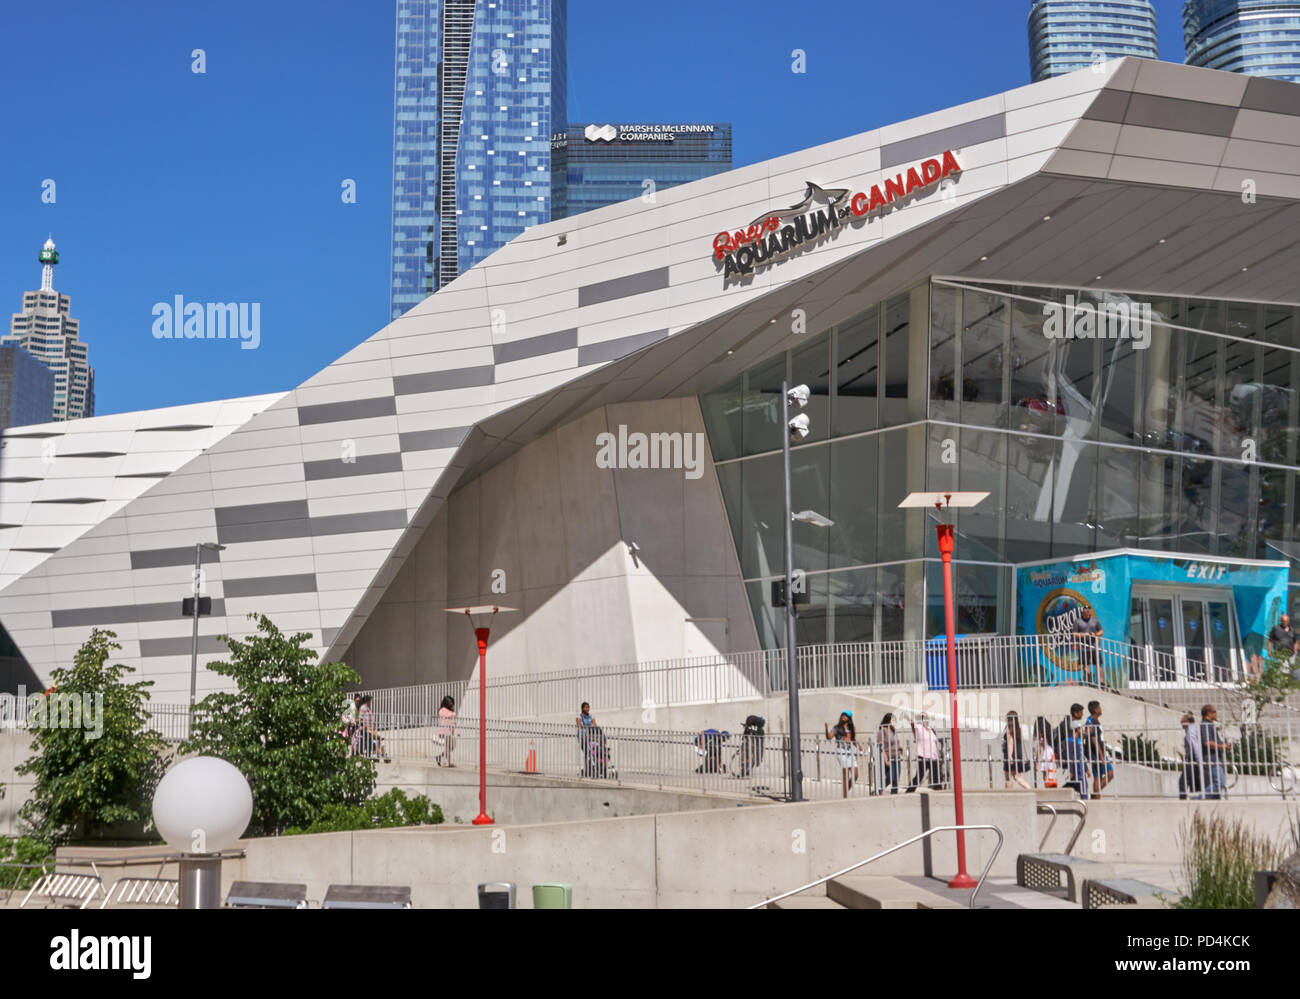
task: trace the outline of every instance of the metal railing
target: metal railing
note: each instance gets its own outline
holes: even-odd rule
[[[974,831],[992,830],[997,833],[998,841],[983,869],[968,901],[968,908],[973,909],[975,899],[1004,842],[1004,836],[999,827],[985,824],[966,824],[935,827],[859,862],[825,877],[747,907],[751,910],[761,908],[812,888],[820,886],[849,873],[907,846],[941,832]]]

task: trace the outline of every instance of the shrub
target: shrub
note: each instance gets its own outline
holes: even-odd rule
[[[296,826],[285,829],[285,835],[364,830],[368,829],[440,824],[445,820],[441,808],[423,795],[409,797],[400,789],[393,789],[380,796],[370,799],[359,805],[333,803],[322,808],[318,817],[306,828]]]
[[[1180,837],[1184,852],[1183,864],[1186,892],[1173,907],[1184,909],[1254,909],[1254,871],[1275,869],[1281,859],[1281,851],[1271,840],[1256,834],[1240,819],[1230,822],[1220,813],[1207,817],[1198,811]]]
[[[16,837],[0,836],[0,890],[21,889],[29,889],[41,875],[41,869],[32,869],[16,871],[12,868],[5,868],[4,864],[47,864],[51,871],[54,866],[54,856],[52,850],[44,843],[32,836],[20,836]]]
[[[107,665],[111,653],[121,648],[113,632],[94,629],[76,654],[71,669],[55,668],[51,678],[61,701],[36,701],[39,723],[31,724],[32,756],[18,767],[16,772],[34,776],[31,798],[18,813],[33,837],[52,845],[99,834],[118,824],[138,827],[141,832],[150,824],[152,793],[162,773],[164,743],[160,734],[148,728],[147,691],[153,681],[124,682],[131,668],[123,664]],[[61,703],[64,709],[56,720],[54,705]],[[84,713],[67,709],[84,706]]]

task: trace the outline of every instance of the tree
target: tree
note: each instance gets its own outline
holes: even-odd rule
[[[94,629],[76,654],[72,668],[54,670],[52,688],[43,695],[34,695],[27,722],[32,733],[32,756],[17,768],[17,773],[35,776],[31,798],[18,813],[35,838],[50,845],[96,836],[117,825],[136,826],[141,832],[150,824],[152,796],[163,769],[164,742],[161,735],[148,727],[147,692],[153,681],[123,682],[132,669],[124,664],[107,665],[111,653],[121,648],[114,632]]]
[[[223,637],[230,650],[229,662],[210,662],[207,668],[234,681],[237,691],[212,693],[196,705],[191,737],[182,747],[182,752],[216,756],[236,766],[249,782],[255,802],[249,835],[275,835],[292,826],[308,827],[328,804],[357,805],[373,791],[376,775],[374,764],[363,757],[347,755],[347,747],[340,735],[340,719],[348,686],[359,682],[359,675],[342,662],[317,664],[315,654],[303,646],[312,637],[304,632],[287,638],[266,615],[250,614],[259,631],[246,641]]]
[[[1300,683],[1293,674],[1294,661],[1292,656],[1279,650],[1263,657],[1259,675],[1251,678],[1241,686],[1241,692],[1254,706],[1254,716],[1242,720],[1247,723],[1261,722],[1264,710],[1269,704],[1285,704],[1288,695],[1300,690]]]

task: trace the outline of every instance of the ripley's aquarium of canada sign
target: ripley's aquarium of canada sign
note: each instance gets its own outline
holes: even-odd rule
[[[941,182],[961,169],[952,151],[945,151],[941,157],[928,159],[875,185],[867,192],[850,193],[848,188],[825,189],[808,181],[804,199],[793,206],[768,212],[741,229],[716,234],[712,246],[714,260],[723,266],[724,282],[750,276],[758,269],[794,251],[815,245],[845,224],[849,224]]]

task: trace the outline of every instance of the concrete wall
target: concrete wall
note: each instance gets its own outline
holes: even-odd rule
[[[489,654],[491,669],[500,674],[517,674],[753,649],[759,645],[742,585],[730,527],[705,439],[701,477],[687,479],[683,469],[604,469],[596,467],[596,435],[606,432],[702,434],[705,429],[695,397],[605,406],[545,435],[454,492],[428,528],[343,658],[361,673],[367,688],[471,678],[478,667],[470,624],[443,613],[446,606],[497,603],[521,610],[495,619]],[[503,572],[504,592],[492,590],[495,571]],[[635,558],[627,550],[632,541],[641,547]]]
[[[31,736],[26,731],[6,730],[0,732],[0,784],[4,785],[3,796],[0,800],[0,835],[17,835],[17,813],[29,797],[33,781],[33,777],[17,775],[16,768],[30,756]]]

